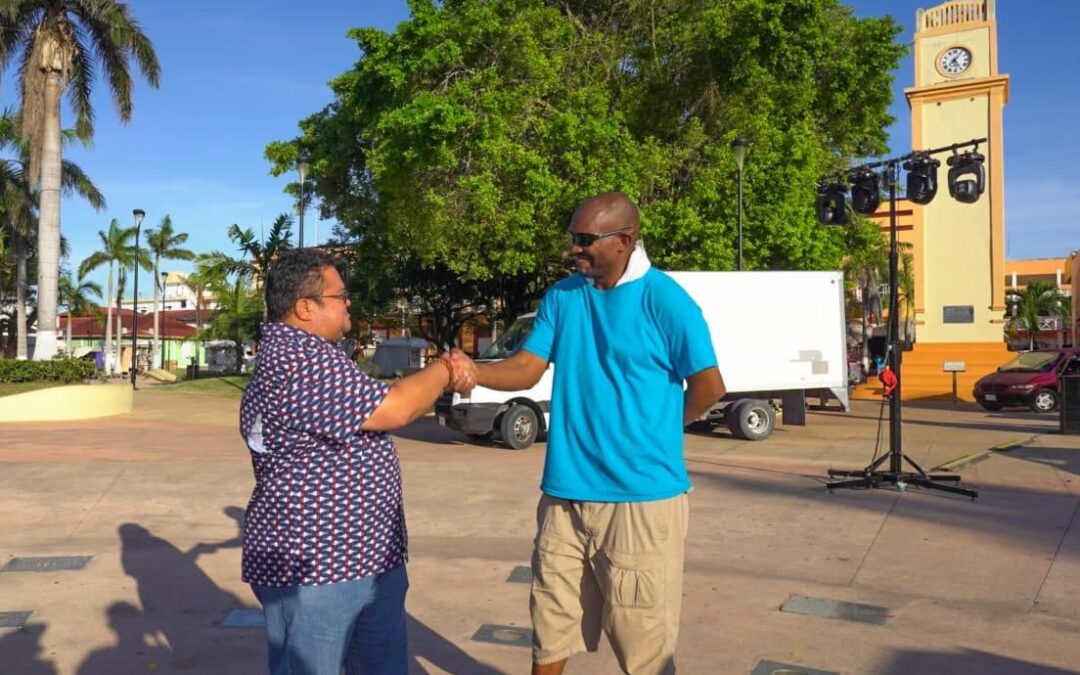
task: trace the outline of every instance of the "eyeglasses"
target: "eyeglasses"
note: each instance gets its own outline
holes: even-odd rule
[[[344,302],[349,302],[349,297],[348,293],[343,291],[342,293],[336,294],[330,294],[307,296],[303,296],[307,299],[315,300],[319,300],[323,298],[335,298]]]
[[[630,231],[633,228],[626,227],[620,229],[605,233],[598,234],[569,232],[572,245],[582,248],[587,248],[593,245],[596,241]]]

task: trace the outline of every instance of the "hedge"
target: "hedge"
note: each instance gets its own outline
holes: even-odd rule
[[[0,359],[0,383],[36,382],[40,381],[70,383],[76,383],[93,378],[96,373],[95,362],[70,358],[58,358],[53,360],[41,361]]]

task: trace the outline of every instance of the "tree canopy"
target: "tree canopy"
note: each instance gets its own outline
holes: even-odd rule
[[[291,171],[300,146],[312,155],[312,187],[325,217],[335,218],[359,253],[359,275],[369,266],[380,288],[411,295],[413,270],[443,270],[492,298],[491,283],[516,289],[505,300],[516,308],[564,270],[565,228],[574,207],[592,194],[615,189],[627,193],[642,209],[642,237],[654,262],[664,269],[734,269],[736,256],[737,175],[729,144],[738,137],[750,140],[744,175],[746,269],[836,269],[846,251],[879,236],[875,228],[824,229],[816,223],[813,205],[818,176],[885,151],[892,75],[907,47],[895,41],[900,29],[891,18],[858,18],[838,0],[599,0],[411,0],[411,16],[390,33],[364,27],[348,31],[362,52],[355,66],[332,81],[333,103],[300,122],[300,137],[268,144],[266,154],[276,175]],[[409,261],[400,265],[369,264],[376,259]]]

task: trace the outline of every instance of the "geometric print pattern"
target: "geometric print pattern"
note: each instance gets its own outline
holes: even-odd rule
[[[407,540],[399,458],[388,433],[363,431],[359,428],[385,398],[390,386],[366,375],[333,343],[300,329],[277,322],[263,324],[256,369],[244,393],[240,411],[240,432],[251,453],[255,484],[246,514],[243,538],[242,581],[263,586],[319,585],[357,579],[391,570],[407,560]]]

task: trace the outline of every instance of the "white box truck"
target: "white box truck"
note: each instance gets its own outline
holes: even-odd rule
[[[757,441],[769,437],[776,424],[776,405],[782,401],[786,424],[804,424],[806,395],[836,399],[845,411],[848,407],[848,384],[843,279],[842,272],[668,272],[703,309],[728,393],[694,427],[708,429],[724,423],[736,437]],[[506,392],[477,387],[467,396],[445,394],[435,405],[439,423],[478,439],[493,440],[513,449],[524,449],[545,436],[550,416],[553,364],[535,386],[525,391]],[[521,315],[508,330],[479,357],[479,361],[503,359],[517,351],[529,333],[535,313]]]

